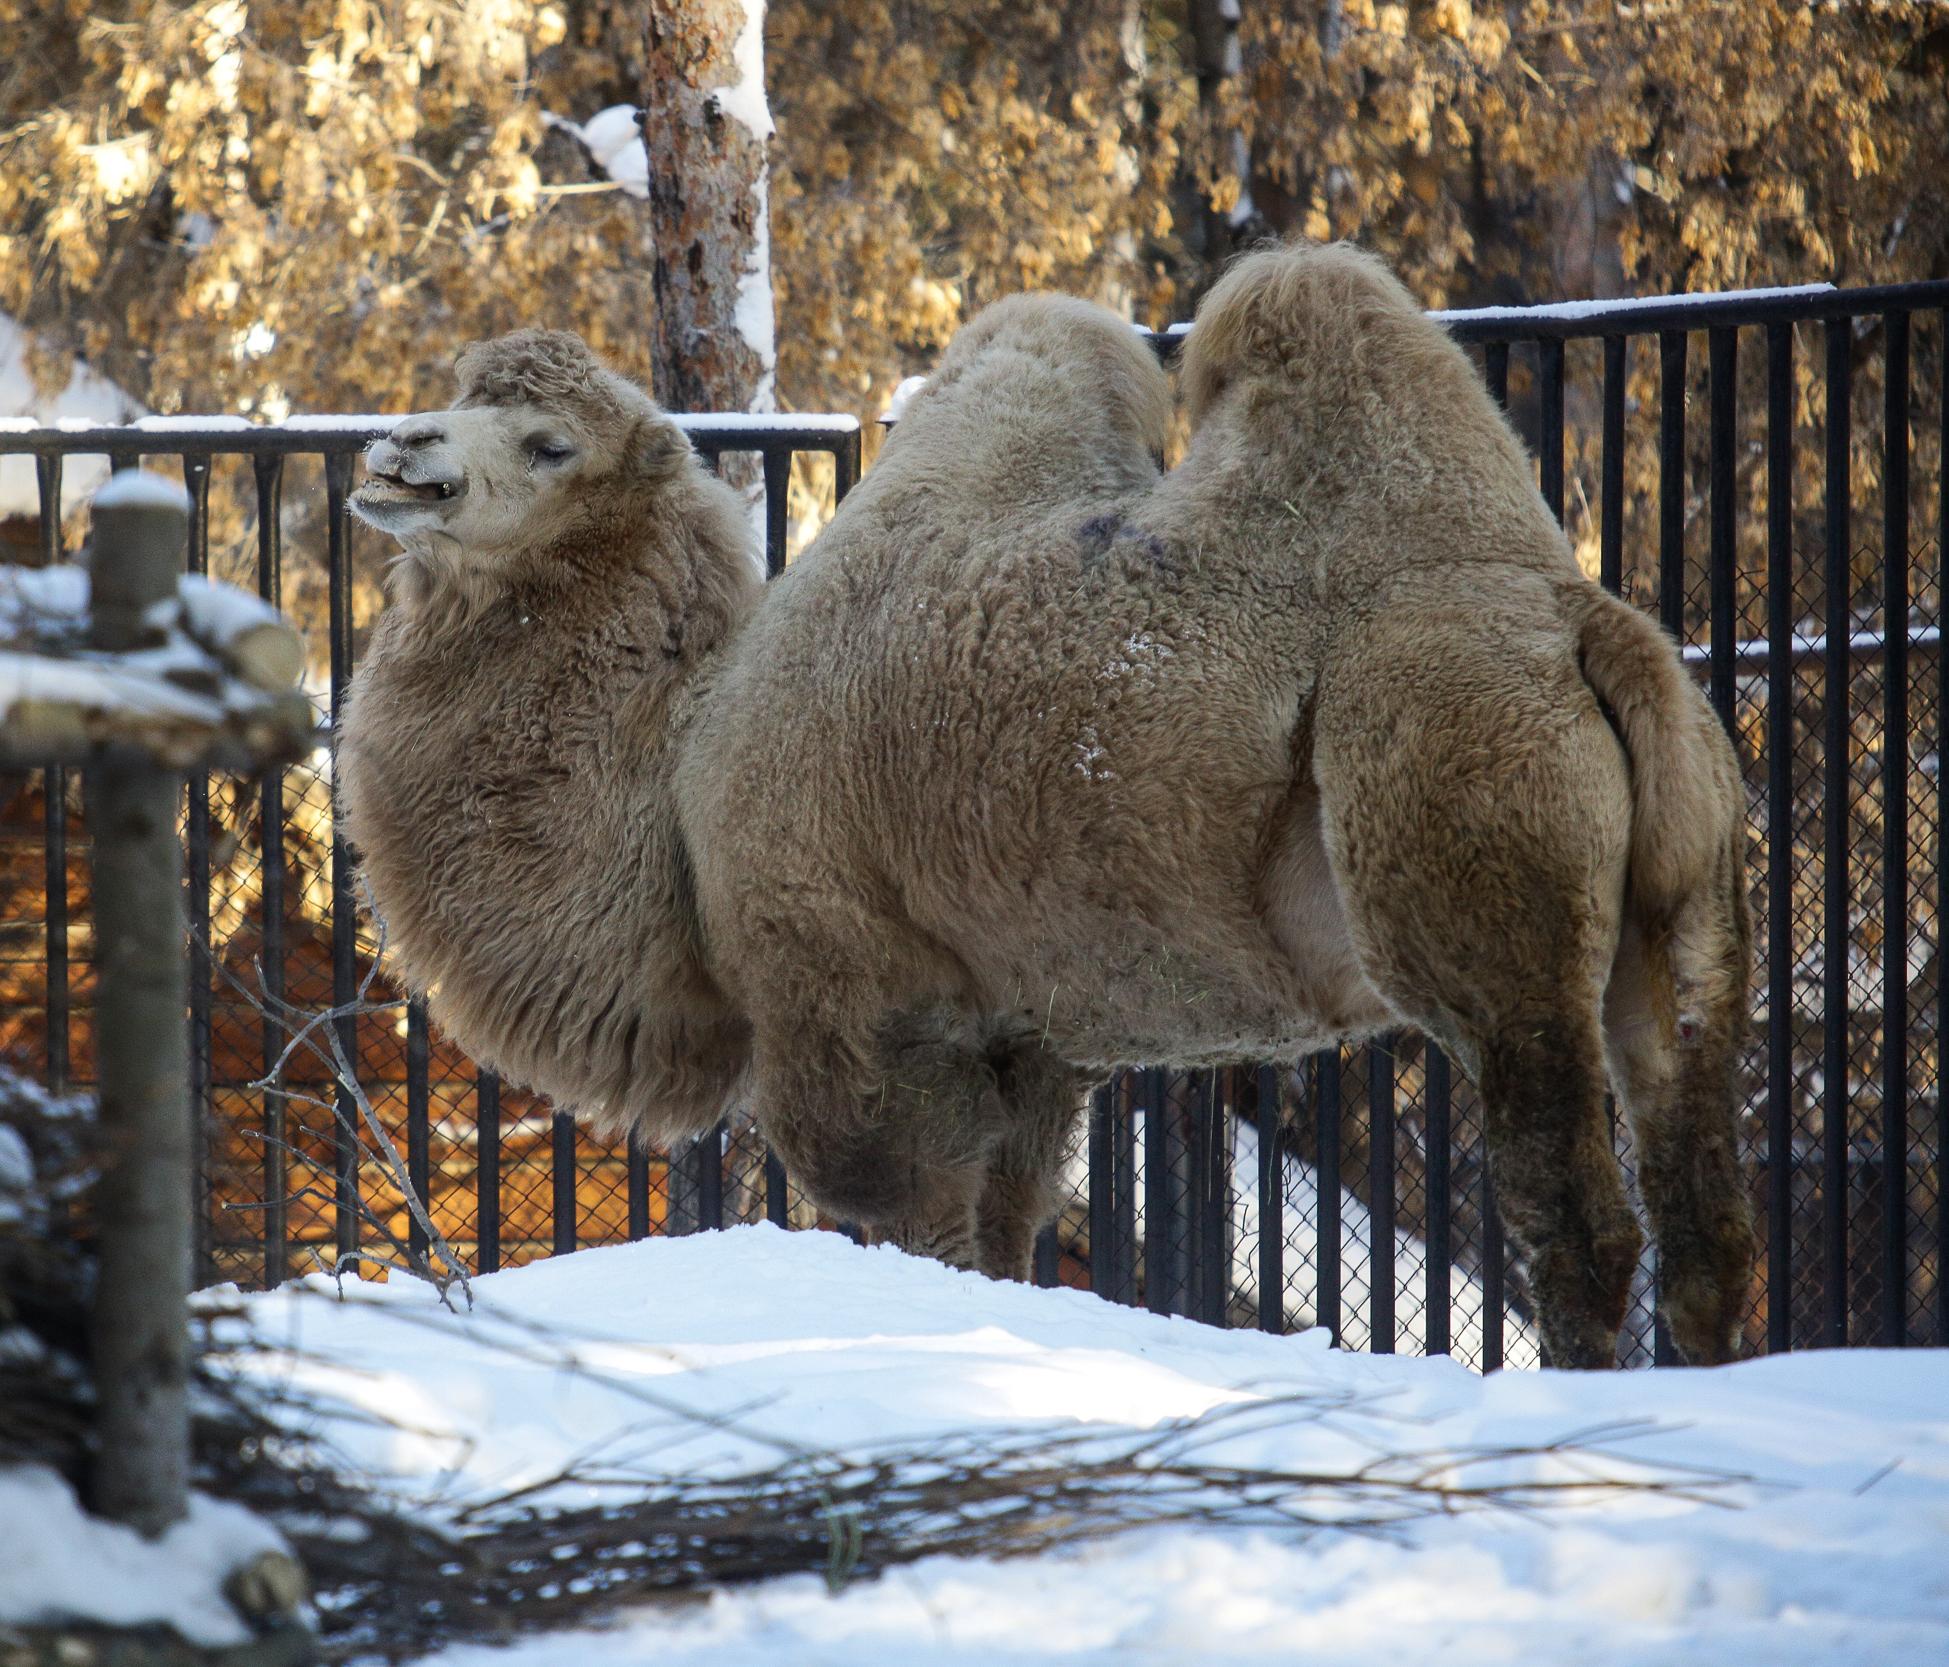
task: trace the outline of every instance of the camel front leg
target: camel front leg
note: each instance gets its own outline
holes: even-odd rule
[[[1007,1122],[1004,1136],[994,1152],[976,1208],[977,1267],[992,1278],[1026,1281],[1031,1277],[1034,1239],[1059,1210],[1061,1168],[1080,1116],[1088,1079],[1073,1067],[1038,1048],[1025,1047],[1008,1054],[997,1063],[998,1092]]]
[[[1002,1118],[993,1069],[983,1054],[960,1039],[960,1027],[943,1014],[904,1014],[874,1027],[866,1040],[812,1039],[801,1033],[760,1035],[754,1054],[754,1097],[766,1135],[809,1198],[827,1215],[860,1223],[875,1240],[962,1267],[979,1266],[975,1213]]]

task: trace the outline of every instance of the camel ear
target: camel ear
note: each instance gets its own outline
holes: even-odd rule
[[[632,473],[656,482],[673,480],[686,467],[694,454],[689,438],[663,414],[659,413],[641,418],[631,432],[625,451]]]

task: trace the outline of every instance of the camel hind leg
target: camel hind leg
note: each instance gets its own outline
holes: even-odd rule
[[[1513,668],[1493,696],[1415,687],[1396,673],[1403,657],[1380,653],[1389,682],[1363,682],[1342,713],[1322,706],[1321,733],[1336,741],[1317,755],[1329,854],[1362,970],[1398,1016],[1429,1033],[1474,1072],[1482,1092],[1485,1143],[1505,1223],[1528,1257],[1543,1346],[1552,1365],[1582,1368],[1611,1367],[1643,1236],[1625,1190],[1606,1115],[1602,995],[1615,958],[1624,889],[1630,787],[1624,762],[1594,703],[1581,715],[1531,697]],[[1422,715],[1432,704],[1457,737],[1497,736],[1499,750],[1462,751]]]
[[[1751,1209],[1739,1160],[1735,1070],[1746,1018],[1746,934],[1740,896],[1728,904],[1698,898],[1681,913],[1677,929],[1651,942],[1637,925],[1627,927],[1606,999],[1605,1026],[1612,1076],[1639,1150],[1639,1185],[1659,1248],[1660,1306],[1673,1340],[1688,1362],[1709,1365],[1734,1358],[1750,1286],[1755,1246]]]
[[[1569,905],[1535,907],[1527,917],[1479,905],[1471,930],[1462,932],[1445,911],[1394,917],[1390,935],[1375,911],[1361,915],[1364,938],[1390,948],[1370,956],[1370,976],[1403,1015],[1463,1059],[1480,1083],[1486,1147],[1504,1223],[1526,1253],[1546,1361],[1557,1367],[1596,1369],[1612,1366],[1643,1237],[1630,1203],[1610,1134],[1598,978],[1579,943],[1600,926]]]
[[[1477,1042],[1487,1144],[1503,1220],[1530,1258],[1529,1280],[1537,1302],[1543,1347],[1549,1365],[1587,1369],[1611,1367],[1643,1238],[1625,1191],[1605,1112],[1601,1050],[1595,1013],[1572,1010],[1496,1027]]]

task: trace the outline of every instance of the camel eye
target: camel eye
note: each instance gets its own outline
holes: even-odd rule
[[[532,436],[524,443],[532,464],[559,465],[574,456],[574,448],[565,442],[551,436]]]

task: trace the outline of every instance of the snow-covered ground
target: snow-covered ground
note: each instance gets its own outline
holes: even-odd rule
[[[85,1618],[107,1626],[166,1625],[196,1644],[218,1647],[242,1644],[251,1636],[248,1627],[222,1594],[228,1575],[261,1554],[284,1550],[280,1537],[238,1505],[192,1495],[188,1516],[152,1543],[127,1527],[85,1514],[61,1477],[40,1466],[0,1467],[0,1625]]]
[[[1704,1468],[1746,1479],[1699,1497],[1617,1492],[1569,1509],[1420,1520],[1388,1537],[1171,1527],[1014,1563],[935,1557],[831,1595],[818,1577],[791,1577],[684,1609],[638,1610],[602,1632],[445,1652],[442,1667],[780,1662],[876,1667],[883,1663],[1340,1662],[1841,1663],[1949,1661],[1949,1353],[1810,1353],[1722,1369],[1587,1376],[1510,1371],[1483,1380],[1451,1361],[1335,1353],[1318,1332],[1288,1337],[1216,1330],[1106,1304],[1084,1293],[1000,1284],[827,1234],[750,1228],[588,1251],[477,1280],[472,1314],[448,1314],[423,1287],[348,1284],[343,1302],[318,1282],[247,1301],[261,1335],[288,1348],[250,1357],[250,1370],[297,1395],[290,1417],[434,1515],[578,1468],[617,1477],[734,1473],[809,1448],[866,1452],[954,1431],[1089,1430],[1114,1447],[1177,1421],[1221,1413],[1199,1450],[1205,1463],[1346,1473],[1379,1453],[1470,1450],[1583,1438],[1583,1457],[1533,1457],[1501,1469],[1509,1479]],[[538,1497],[583,1503],[590,1488],[558,1482]],[[1310,1401],[1347,1403],[1322,1417]]]

